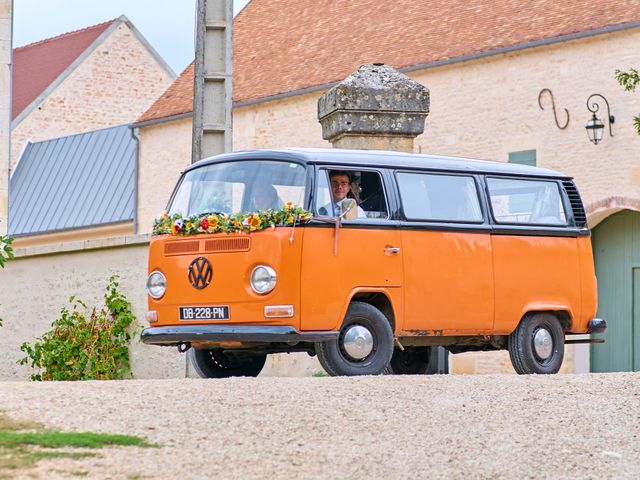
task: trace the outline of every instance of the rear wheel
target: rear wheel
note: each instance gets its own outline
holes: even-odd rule
[[[427,374],[429,370],[430,362],[431,347],[405,347],[405,350],[395,349],[393,353],[388,371],[389,374],[416,375]]]
[[[221,349],[192,349],[189,353],[191,361],[196,371],[203,378],[224,378],[240,376],[255,377],[260,373],[266,362],[266,354],[258,355],[241,352],[226,352]]]
[[[316,343],[315,348],[319,361],[326,372],[332,376],[377,375],[383,373],[388,366],[393,352],[393,332],[387,318],[376,308],[368,304],[360,302],[352,302],[349,307],[337,339],[325,342]]]
[[[513,333],[509,336],[508,349],[513,367],[518,374],[554,374],[558,372],[563,362],[564,350],[564,331],[559,321],[553,314],[540,312],[526,315]]]

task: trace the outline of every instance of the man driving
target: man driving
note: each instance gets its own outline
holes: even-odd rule
[[[332,202],[323,206],[319,209],[319,214],[329,216],[340,216],[343,212],[343,201],[348,198],[351,191],[351,176],[349,172],[345,171],[330,171],[330,181],[332,196]],[[366,215],[364,211],[361,207],[357,206],[357,218],[366,218]],[[352,199],[355,204],[356,200],[352,198]]]

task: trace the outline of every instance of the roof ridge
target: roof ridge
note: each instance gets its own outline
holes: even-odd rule
[[[84,32],[89,30],[96,29],[99,27],[103,27],[107,25],[112,24],[122,17],[118,17],[104,22],[68,32],[63,33],[55,36],[33,42],[29,44],[14,48],[14,51],[22,50],[43,44],[54,40],[58,40],[68,36]]]

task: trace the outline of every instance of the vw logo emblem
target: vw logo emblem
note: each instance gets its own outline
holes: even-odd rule
[[[208,286],[211,282],[213,270],[209,261],[203,257],[199,257],[193,260],[189,266],[188,273],[189,280],[192,286],[197,289],[202,289]]]

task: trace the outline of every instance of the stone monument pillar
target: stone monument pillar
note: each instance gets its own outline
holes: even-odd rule
[[[318,119],[322,126],[323,138],[330,141],[335,148],[388,150],[414,152],[414,138],[424,132],[425,117],[429,114],[429,89],[385,64],[375,63],[361,66],[358,70],[320,97],[318,101]]]
[[[10,145],[11,119],[10,104],[11,92],[11,69],[12,47],[12,0],[0,0],[0,236],[7,234],[8,222],[8,181]]]

